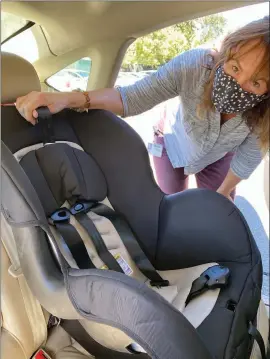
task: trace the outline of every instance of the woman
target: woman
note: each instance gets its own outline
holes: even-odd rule
[[[81,93],[32,93],[17,99],[16,105],[18,110],[26,120],[34,124],[37,117],[36,107],[47,105],[53,114],[67,107],[74,108],[105,109],[125,117],[139,114],[168,99],[179,96],[180,102],[175,115],[167,118],[165,124],[159,123],[154,137],[155,149],[154,164],[159,185],[164,192],[171,193],[184,190],[187,186],[188,175],[196,174],[198,187],[211,189],[216,191],[230,199],[234,197],[234,189],[240,181],[248,178],[261,161],[262,156],[269,147],[269,16],[249,24],[226,37],[219,52],[202,49],[194,49],[178,56],[161,68],[154,74],[130,86],[113,89],[104,89]]]

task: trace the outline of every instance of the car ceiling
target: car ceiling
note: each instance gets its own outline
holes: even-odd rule
[[[83,1],[26,1],[12,2],[2,2],[1,6],[3,11],[9,12],[41,25],[44,31],[51,51],[56,55],[60,55],[77,48],[81,48],[90,44],[121,39],[136,38],[155,30],[180,22],[206,15],[232,9],[237,7],[244,6],[259,2],[257,1],[188,1],[127,1],[123,2],[113,1],[97,2]]]

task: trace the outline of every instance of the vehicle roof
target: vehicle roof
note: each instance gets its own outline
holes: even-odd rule
[[[72,50],[76,48],[85,46],[91,43],[121,39],[136,38],[152,31],[183,21],[202,16],[227,10],[234,8],[259,2],[257,1],[181,1],[111,1],[101,2],[79,1],[22,1],[18,2],[2,2],[1,6],[3,11],[9,12],[41,25],[45,29],[48,42],[51,50],[56,56]]]

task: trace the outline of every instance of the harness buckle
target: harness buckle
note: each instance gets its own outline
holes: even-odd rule
[[[81,201],[83,202],[76,202],[69,210],[72,215],[75,215],[79,213],[86,213],[97,203],[93,202]]]
[[[217,288],[222,288],[227,286],[230,275],[229,268],[219,265],[214,266],[210,267],[201,274],[200,277],[194,280],[189,294],[186,300],[186,305],[194,298],[208,290],[208,289],[213,290]]]
[[[48,218],[48,222],[52,225],[56,224],[57,223],[69,223],[70,217],[70,213],[68,209],[64,207],[57,210]]]

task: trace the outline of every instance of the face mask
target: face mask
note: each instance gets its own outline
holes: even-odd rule
[[[213,85],[212,98],[213,103],[216,109],[221,113],[232,113],[243,112],[253,107],[263,100],[268,96],[266,95],[257,95],[243,90],[239,84],[234,78],[229,75],[225,73],[222,66],[217,68],[215,76]]]

